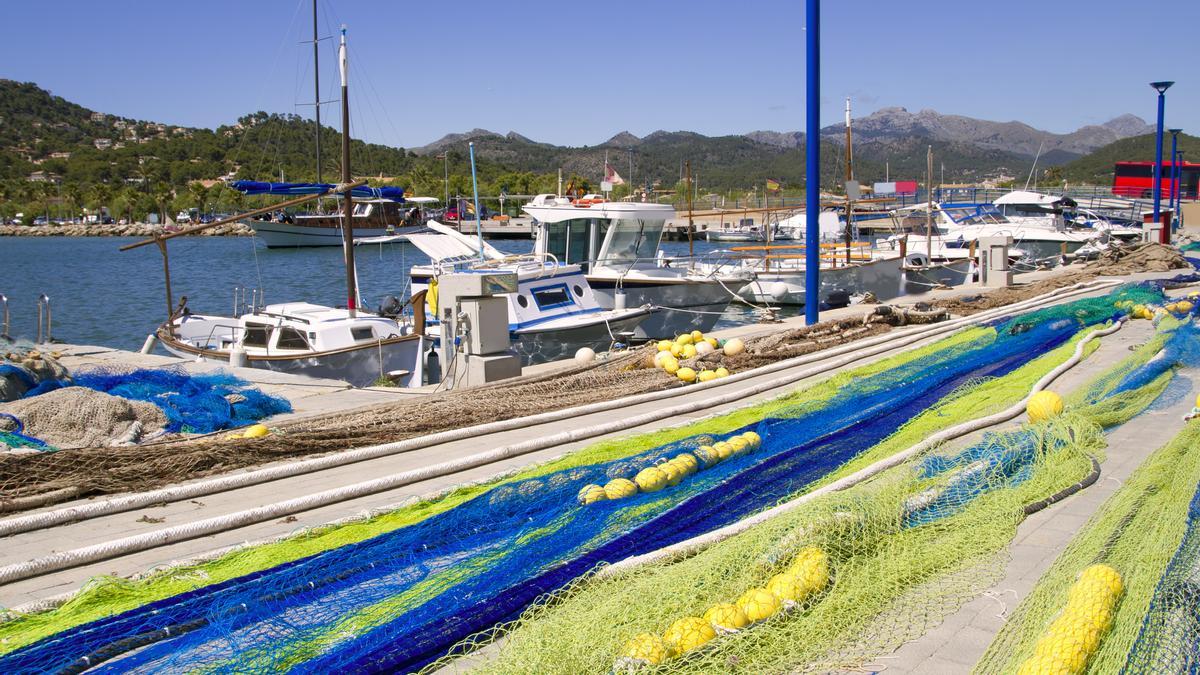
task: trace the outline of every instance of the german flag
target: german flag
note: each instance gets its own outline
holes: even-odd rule
[[[766,179],[766,188],[768,192],[775,193],[780,192],[781,188],[781,182],[776,179]]]

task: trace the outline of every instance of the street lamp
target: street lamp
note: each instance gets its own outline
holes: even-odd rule
[[[1172,137],[1172,148],[1170,157],[1171,165],[1171,185],[1168,191],[1168,206],[1173,212],[1173,223],[1178,217],[1178,209],[1175,204],[1179,177],[1177,174],[1179,170],[1177,159],[1178,136],[1182,129],[1178,128],[1173,128],[1168,130]]]
[[[1149,83],[1158,93],[1156,136],[1155,161],[1153,187],[1153,219],[1156,224],[1160,222],[1162,158],[1162,151],[1165,103],[1165,91],[1173,85],[1174,81],[1162,81]]]
[[[1179,170],[1178,171],[1179,179],[1176,187],[1177,217],[1180,229],[1184,226],[1182,206],[1182,184],[1184,156],[1185,150],[1179,150],[1177,154]]]

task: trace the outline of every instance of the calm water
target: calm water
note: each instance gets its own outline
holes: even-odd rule
[[[154,245],[120,253],[118,247],[138,239],[107,237],[80,238],[50,237],[42,238],[0,237],[0,293],[8,296],[14,337],[36,337],[37,296],[45,292],[52,300],[53,336],[60,341],[136,350],[166,315],[161,256]],[[192,312],[228,315],[233,309],[234,287],[265,289],[267,303],[307,301],[330,306],[345,302],[345,279],[340,248],[267,249],[253,237],[180,237],[168,243],[175,299],[186,294]],[[404,298],[409,266],[429,262],[425,256],[408,244],[358,247],[356,257],[361,296],[372,309],[388,294]],[[717,328],[753,322],[753,315],[736,306],[730,306]],[[532,250],[532,240],[498,240],[490,242],[498,248],[513,253]],[[663,246],[667,254],[687,254],[687,243],[665,242]],[[698,253],[716,247],[705,242],[696,244]]]

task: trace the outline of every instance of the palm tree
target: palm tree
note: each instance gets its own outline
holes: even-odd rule
[[[196,181],[188,184],[188,192],[195,201],[200,212],[204,212],[204,205],[206,200],[209,195],[209,189],[200,182]]]

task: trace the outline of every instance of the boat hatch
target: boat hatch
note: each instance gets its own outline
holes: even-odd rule
[[[352,337],[355,341],[374,340],[374,332],[372,327],[368,326],[363,326],[359,327],[351,327],[351,333]]]
[[[544,310],[561,307],[573,304],[574,301],[565,283],[562,283],[531,290],[531,293],[539,309]]]

